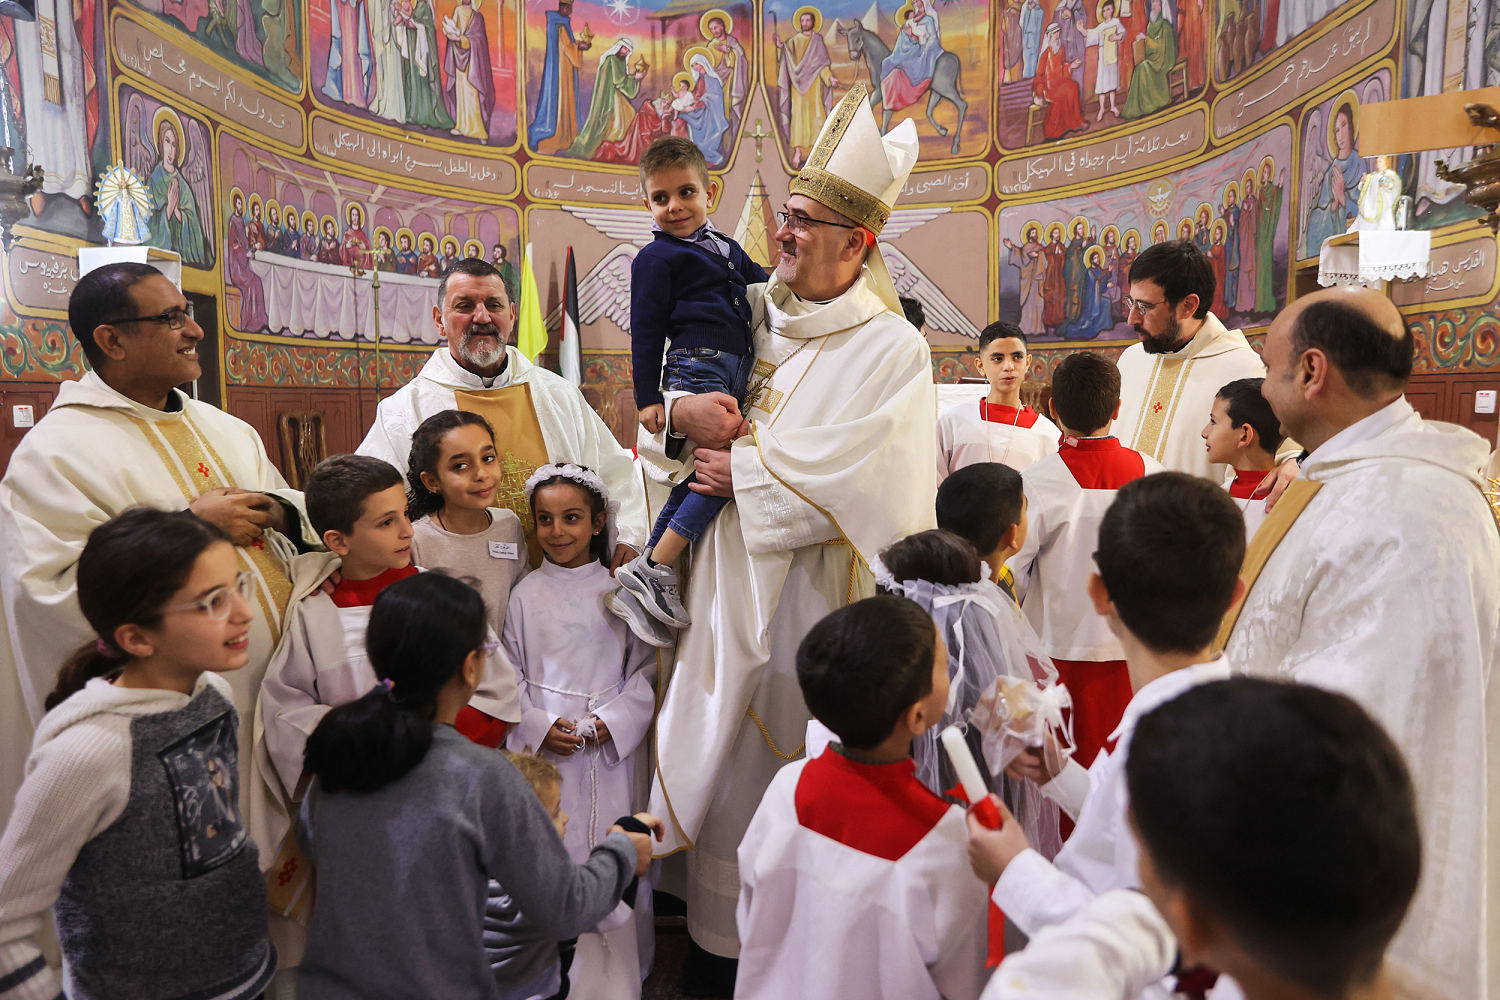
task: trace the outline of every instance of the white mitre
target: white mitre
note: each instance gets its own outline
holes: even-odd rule
[[[825,120],[809,158],[791,184],[790,193],[804,195],[849,218],[878,237],[918,158],[918,138],[914,120],[906,119],[888,134],[882,136],[868,102],[866,88],[862,83],[852,88]],[[872,243],[865,262],[873,277],[877,293],[892,311],[902,314],[898,295],[879,250]]]

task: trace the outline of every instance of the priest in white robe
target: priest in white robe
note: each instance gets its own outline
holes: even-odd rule
[[[304,516],[300,492],[289,490],[252,426],[173,388],[202,374],[195,349],[204,332],[185,311],[186,299],[167,277],[146,264],[112,264],[84,276],[69,305],[73,331],[92,331],[80,339],[92,370],[78,381],[64,383],[50,410],[19,444],[0,483],[0,594],[3,598],[4,636],[0,644],[0,731],[4,736],[0,820],[8,814],[34,726],[64,660],[93,636],[76,602],[76,563],[92,528],[131,507],[144,504],[170,510],[187,508],[227,532],[236,545],[242,567],[256,575],[249,665],[228,675],[242,719],[251,719],[264,668],[277,642],[290,589],[288,566],[302,540],[316,537]],[[250,724],[240,727],[241,762],[249,763]],[[249,784],[242,769],[241,800]]]
[[[701,447],[681,450],[696,461],[700,489],[734,497],[693,550],[686,596],[694,624],[683,634],[658,716],[651,808],[669,819],[663,854],[693,848],[687,858],[688,928],[695,944],[728,959],[739,954],[734,911],[739,884],[736,850],[770,779],[782,765],[801,756],[808,716],[793,668],[795,648],[811,626],[827,612],[874,591],[868,562],[891,541],[934,525],[936,404],[927,344],[906,320],[874,240],[918,155],[914,126],[904,122],[882,138],[858,85],[829,117],[806,167],[796,176],[777,237],[780,252],[772,281],[751,288],[755,358],[743,429],[733,399],[720,393],[668,399],[669,426]],[[681,481],[694,463],[668,459],[668,433],[642,442],[642,458],[653,476]]]
[[[1218,317],[1208,311],[1216,290],[1210,259],[1189,240],[1156,244],[1141,253],[1131,265],[1127,307],[1140,342],[1127,347],[1118,360],[1121,377],[1121,409],[1114,431],[1125,446],[1154,458],[1169,470],[1203,476],[1222,483],[1228,467],[1208,461],[1200,435],[1218,390],[1232,380],[1264,376],[1265,364],[1240,331],[1226,329]],[[1283,449],[1293,455],[1300,449],[1294,444]]]
[[[356,452],[385,460],[406,474],[412,434],[423,420],[440,411],[453,408],[480,413],[491,423],[501,459],[501,481],[493,503],[515,511],[525,529],[533,568],[540,562],[530,509],[523,489],[534,469],[550,462],[573,462],[597,471],[620,506],[616,519],[619,545],[612,561],[616,567],[636,555],[646,540],[649,527],[644,486],[629,450],[623,448],[577,388],[562,377],[530,362],[510,342],[517,315],[498,269],[474,257],[457,262],[442,281],[433,319],[447,346],[438,348],[412,381],[378,404],[375,422]]]
[[[1245,559],[1249,594],[1221,631],[1231,663],[1242,672],[1315,684],[1349,694],[1386,727],[1412,768],[1423,842],[1422,875],[1415,900],[1387,955],[1394,979],[1422,984],[1435,996],[1494,998],[1500,979],[1500,824],[1500,691],[1494,675],[1500,650],[1500,536],[1478,474],[1489,446],[1469,430],[1421,419],[1402,395],[1411,369],[1412,345],[1401,316],[1388,299],[1373,290],[1337,288],[1301,297],[1275,320],[1264,348],[1270,368],[1263,391],[1286,430],[1311,449],[1296,480],[1258,530]]]

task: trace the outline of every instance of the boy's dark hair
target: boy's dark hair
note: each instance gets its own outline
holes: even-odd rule
[[[106,359],[92,336],[97,327],[128,318],[134,314],[134,302],[129,290],[140,282],[163,273],[153,265],[137,262],[117,262],[102,266],[83,275],[75,286],[68,303],[69,327],[79,344],[91,369],[96,369]]]
[[[1401,924],[1419,879],[1421,846],[1410,778],[1399,751],[1382,728],[1349,697],[1310,686],[1242,677],[1195,687],[1144,716],[1134,730],[1125,767],[1131,810],[1140,841],[1162,881],[1200,903],[1256,963],[1318,995],[1341,996],[1376,975],[1386,946]]]
[[[1216,282],[1209,257],[1190,239],[1158,242],[1140,252],[1131,265],[1128,277],[1130,282],[1152,280],[1162,288],[1167,304],[1173,308],[1190,294],[1198,295],[1198,303],[1193,315],[1197,320],[1206,318],[1216,290]]]
[[[1310,304],[1295,315],[1291,332],[1291,348],[1294,359],[1313,347],[1324,352],[1355,393],[1368,397],[1380,392],[1404,388],[1410,378],[1413,362],[1414,340],[1407,330],[1398,337],[1373,320],[1363,311],[1338,300],[1322,300]]]
[[[946,477],[937,489],[936,514],[938,527],[966,539],[982,557],[994,552],[1004,532],[1021,520],[1024,495],[1022,476],[1014,469],[1001,463],[983,462],[963,467]]]
[[[981,330],[978,339],[978,350],[982,353],[985,347],[997,339],[1012,338],[1020,340],[1025,347],[1028,343],[1026,333],[1016,324],[1008,321],[997,321],[989,324]]]
[[[381,459],[353,454],[330,456],[315,467],[304,486],[304,499],[308,518],[319,537],[331,530],[348,535],[362,515],[365,501],[372,495],[403,483],[402,476],[396,468]]]
[[[325,792],[372,792],[400,778],[420,763],[431,745],[438,692],[457,675],[468,656],[483,645],[489,627],[483,600],[472,586],[434,571],[412,575],[386,587],[375,600],[366,634],[366,648],[376,676],[383,682],[359,699],[329,710],[309,737],[303,754],[307,770],[318,778]]]
[[[129,659],[115,645],[115,631],[124,624],[155,626],[167,602],[185,585],[201,554],[215,543],[230,541],[223,531],[186,510],[169,512],[147,507],[132,507],[91,531],[77,564],[76,585],[79,608],[98,638],[79,648],[60,669],[54,690],[45,698],[44,707],[49,711],[91,680],[120,669]]]
[[[706,189],[710,181],[706,160],[702,151],[689,138],[678,136],[663,136],[652,141],[642,155],[639,164],[639,178],[644,193],[651,176],[661,170],[673,167],[688,168],[696,173],[702,186]]]
[[[919,330],[925,326],[925,311],[920,301],[914,297],[906,296],[897,296],[906,320]]]
[[[1100,522],[1095,564],[1120,620],[1147,647],[1158,652],[1195,652],[1210,645],[1231,602],[1246,548],[1244,517],[1223,488],[1203,478],[1176,472],[1164,472],[1134,480],[1121,487]]]
[[[1118,368],[1112,360],[1092,352],[1082,351],[1064,357],[1057,365],[1053,374],[1051,399],[1058,419],[1067,430],[1079,434],[1088,434],[1111,423],[1113,413],[1120,399],[1121,378]]]
[[[903,712],[932,692],[932,678],[937,634],[933,622],[918,604],[901,597],[882,595],[861,600],[833,612],[814,625],[798,647],[796,658],[797,675],[809,712],[838,736],[843,744],[856,750],[876,747],[890,736]]]
[[[1284,438],[1280,423],[1269,403],[1261,393],[1264,378],[1246,378],[1232,381],[1221,388],[1216,395],[1227,403],[1227,412],[1232,428],[1248,425],[1255,431],[1259,446],[1274,457]]]
[[[880,560],[897,582],[921,580],[936,584],[951,586],[978,582],[983,577],[983,564],[973,545],[957,534],[939,529],[931,529],[908,536],[896,542],[880,553]]]
[[[444,502],[441,494],[428,489],[421,479],[423,472],[436,475],[442,440],[449,431],[461,426],[470,425],[483,427],[493,441],[494,435],[492,427],[484,417],[476,413],[454,409],[438,411],[423,421],[413,433],[409,455],[407,477],[408,515],[413,521],[441,510]]]
[[[473,276],[502,278],[501,273],[495,265],[485,259],[476,257],[465,257],[456,260],[442,273],[438,288],[438,304],[440,309],[444,308],[446,303],[446,291],[450,277],[456,274],[463,274]],[[505,294],[508,301],[508,289]],[[501,286],[505,287],[502,279]]]

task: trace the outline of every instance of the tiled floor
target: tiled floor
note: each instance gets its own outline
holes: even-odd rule
[[[684,920],[679,917],[660,917],[657,921],[656,951],[652,970],[644,984],[642,1000],[677,1000],[685,995],[680,992],[682,965],[688,950],[689,939]]]

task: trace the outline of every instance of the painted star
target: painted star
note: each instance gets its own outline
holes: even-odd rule
[[[611,19],[619,23],[627,23],[634,20],[639,12],[631,0],[606,0],[606,9]]]

